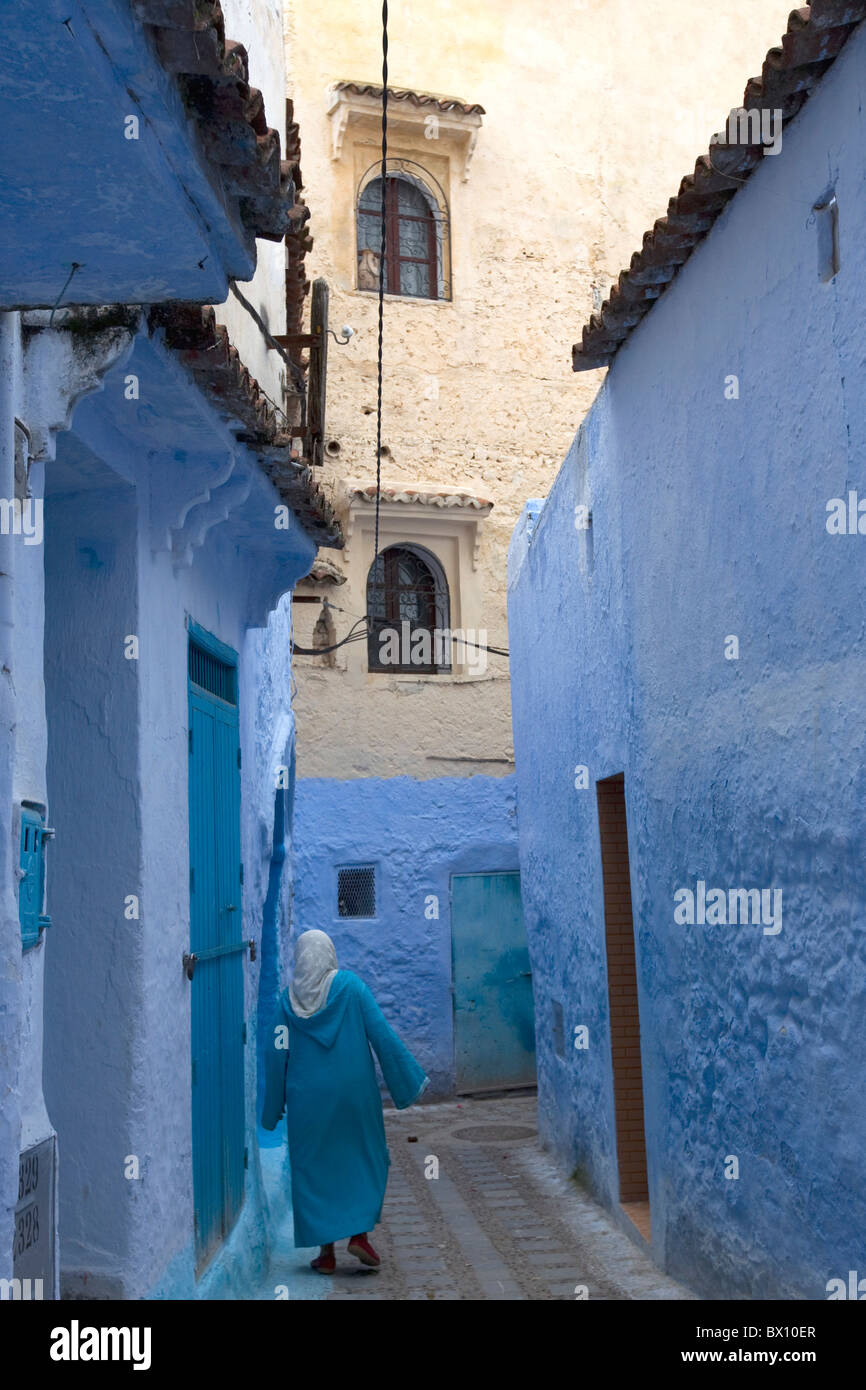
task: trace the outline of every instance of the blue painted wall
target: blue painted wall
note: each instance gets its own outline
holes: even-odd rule
[[[275,494],[251,461],[238,456],[242,482],[233,510],[221,508],[217,494],[226,483],[217,424],[213,428],[213,496],[208,495],[204,461],[174,459],[174,489],[159,485],[171,471],[171,446],[208,427],[194,386],[179,375],[173,396],[162,392],[164,415],[133,416],[121,435],[117,379],[79,409],[72,432],[61,437],[46,508],[45,663],[49,805],[57,834],[51,868],[52,931],[45,955],[45,1086],[50,1115],[59,1135],[61,1260],[65,1293],[129,1298],[224,1296],[212,1290],[252,1286],[268,1258],[267,1207],[256,1143],[258,1002],[281,965],[288,929],[288,876],[275,871],[276,768],[290,762],[292,750],[290,600],[282,598],[261,628],[249,626],[280,587],[288,590],[314,557],[314,544],[298,527],[274,533]],[[247,1043],[245,1062],[246,1198],[236,1228],[200,1284],[194,1283],[189,984],[180,963],[189,941],[187,615],[238,652],[244,935],[266,943],[256,962],[243,962]],[[168,533],[179,534],[188,495],[189,564],[154,544]],[[146,342],[138,348],[151,372],[163,370],[165,360]],[[141,1178],[130,1182],[123,1173],[127,1155],[139,1158]],[[139,898],[140,917],[125,919],[124,902],[131,893]],[[139,637],[139,660],[123,656],[128,633]],[[158,450],[144,448],[141,430],[157,432]]]
[[[518,869],[515,778],[470,777],[420,780],[403,777],[353,780],[299,779],[296,787],[294,831],[294,928],[297,933],[314,927],[327,931],[334,941],[340,965],[356,971],[372,989],[388,1019],[432,1078],[427,1098],[454,1091],[454,1045],[451,979],[450,875],[460,873]],[[337,912],[337,867],[360,863],[376,865],[377,914],[374,919],[341,919]],[[438,900],[438,918],[427,915],[431,895]]]
[[[176,82],[157,57],[152,31],[142,24],[131,6],[114,0],[30,0],[5,8],[9,66],[0,94],[0,123],[7,136],[0,173],[0,199],[7,231],[0,253],[0,302],[4,306],[52,306],[74,261],[80,265],[68,303],[154,303],[191,298],[218,303],[227,295],[227,274],[248,280],[256,267],[255,243],[241,224],[235,201],[222,190],[217,169],[202,156]],[[140,121],[137,139],[125,139],[125,121],[132,114]],[[11,229],[23,218],[30,218],[31,236],[11,236]],[[76,122],[57,119],[59,113],[76,105]],[[279,112],[267,108],[269,122],[279,125]],[[55,156],[50,162],[39,157],[49,144]],[[21,92],[28,93],[29,118],[22,109]]]
[[[864,985],[866,977],[864,849],[866,536],[829,536],[826,504],[855,488],[866,499],[866,343],[864,336],[866,29],[855,36],[801,116],[785,133],[782,154],[767,158],[618,356],[533,528],[523,518],[510,553],[510,642],[524,903],[536,989],[541,1124],[544,1141],[611,1206],[617,1189],[596,780],[624,771],[637,947],[653,1252],[659,1262],[709,1296],[825,1298],[827,1280],[866,1268]],[[783,930],[767,936],[760,925],[687,926],[674,921],[674,893],[703,879],[709,887],[782,889]],[[840,208],[841,271],[829,285],[818,279],[818,234],[811,208],[834,183]],[[553,1001],[565,1008],[566,1056],[553,1051]],[[579,1023],[591,1030],[588,1051],[567,1046]],[[578,504],[592,507],[592,532],[574,529]],[[725,660],[725,639],[739,637],[739,660]],[[589,789],[574,788],[577,765],[589,767]],[[725,399],[725,377],[739,378],[739,399]],[[723,1176],[728,1155],[739,1159],[739,1179]]]

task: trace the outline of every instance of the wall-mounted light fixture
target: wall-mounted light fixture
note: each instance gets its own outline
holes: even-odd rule
[[[346,345],[354,335],[354,330],[351,326],[344,324],[341,329],[341,335],[339,338],[333,330],[329,328],[328,331],[330,334],[339,345]]]

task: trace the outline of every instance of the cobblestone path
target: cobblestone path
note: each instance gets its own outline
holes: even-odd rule
[[[658,1271],[647,1253],[573,1183],[567,1180],[538,1146],[535,1123],[535,1095],[424,1105],[407,1112],[385,1111],[392,1165],[382,1222],[371,1236],[383,1263],[379,1271],[364,1270],[338,1243],[336,1276],[329,1280],[311,1273],[309,1278],[329,1287],[310,1289],[310,1297],[337,1300],[435,1300],[688,1299],[694,1295]]]

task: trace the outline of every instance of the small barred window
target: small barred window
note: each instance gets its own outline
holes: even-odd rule
[[[375,871],[373,865],[358,865],[338,868],[338,916],[345,918],[371,918],[376,916],[375,883]]]

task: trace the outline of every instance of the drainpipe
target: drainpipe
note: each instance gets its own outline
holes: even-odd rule
[[[18,1086],[20,1063],[20,1007],[21,947],[17,909],[17,880],[14,876],[13,842],[13,788],[15,700],[12,678],[14,535],[0,533],[0,1277],[12,1277],[14,1214],[18,1192],[18,1155],[20,1144],[20,1108]],[[15,415],[21,391],[21,348],[20,317],[15,311],[0,313],[0,497],[11,500],[15,497]]]

